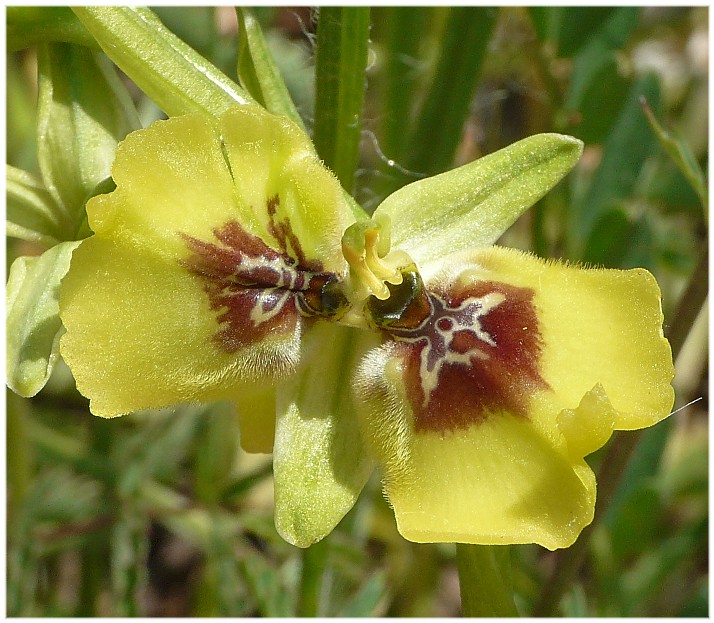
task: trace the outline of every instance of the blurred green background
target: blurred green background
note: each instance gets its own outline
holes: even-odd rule
[[[536,546],[511,546],[515,599],[521,614],[580,616],[708,616],[708,318],[706,301],[708,214],[704,199],[659,141],[640,105],[643,97],[663,127],[685,145],[705,172],[708,165],[708,7],[372,8],[366,94],[355,195],[368,211],[399,186],[482,156],[533,133],[556,131],[580,137],[587,145],[579,167],[507,232],[502,243],[542,255],[612,267],[643,266],[655,274],[662,289],[666,330],[675,344],[677,407],[702,398],[659,425],[588,458],[596,471],[622,449],[623,476],[604,496],[600,519],[576,553],[552,553]],[[224,403],[139,413],[108,422],[91,416],[66,366],[59,364],[45,389],[32,399],[7,397],[7,614],[11,616],[393,616],[457,616],[460,608],[454,545],[415,545],[400,538],[376,478],[368,484],[358,503],[331,536],[306,554],[282,541],[273,528],[270,456],[243,454],[233,406]],[[255,8],[278,66],[308,128],[313,124],[316,12],[308,8]],[[36,133],[37,62],[35,48],[8,37],[7,76],[7,163],[37,174]],[[238,36],[233,8],[155,8],[170,29],[235,80]],[[144,126],[163,115],[135,86],[132,92]],[[41,254],[43,247],[8,238],[7,266],[18,256]],[[317,579],[304,573],[317,559],[323,571]],[[305,603],[308,585],[320,595],[316,606]]]

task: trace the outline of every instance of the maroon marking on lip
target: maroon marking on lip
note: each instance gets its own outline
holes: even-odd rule
[[[528,399],[535,391],[549,387],[540,374],[539,362],[542,346],[538,320],[533,302],[534,290],[494,282],[483,282],[467,287],[455,287],[448,291],[428,293],[432,304],[432,314],[417,329],[391,332],[406,363],[404,377],[413,412],[416,431],[447,432],[466,428],[484,421],[490,413],[501,410],[521,416],[527,416]],[[429,390],[422,378],[424,364],[429,372],[437,370],[436,385]],[[494,306],[479,309],[480,301],[492,293],[502,296],[503,300]],[[456,361],[444,361],[448,352]],[[468,325],[475,312],[476,323]],[[449,332],[449,343],[444,337],[444,332]]]
[[[237,221],[232,220],[213,230],[217,243],[203,241],[183,233],[179,234],[192,254],[180,264],[200,278],[210,302],[210,309],[217,313],[217,320],[221,326],[213,337],[224,351],[231,353],[270,334],[295,332],[306,317],[298,310],[297,297],[310,294],[313,289],[321,289],[331,274],[323,272],[320,262],[306,259],[298,239],[293,233],[288,219],[276,220],[279,200],[277,194],[266,202],[270,218],[269,229],[279,243],[280,251],[269,247],[262,239],[245,231]]]

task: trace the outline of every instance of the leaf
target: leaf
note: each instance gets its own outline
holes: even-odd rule
[[[653,75],[647,75],[634,84],[604,145],[602,158],[583,197],[573,202],[567,218],[568,256],[574,259],[582,258],[585,243],[596,222],[605,211],[634,193],[636,183],[643,165],[651,155],[656,145],[654,137],[640,109],[639,100],[643,94],[658,109],[660,100],[658,79]]]
[[[388,158],[399,159],[403,156],[403,149],[410,127],[414,101],[418,93],[419,79],[422,75],[414,66],[417,61],[419,49],[428,33],[427,28],[434,17],[434,7],[395,6],[389,7],[381,6],[374,9],[374,21],[385,29],[383,44],[384,66],[382,105],[384,117],[380,128],[381,148]]]
[[[648,121],[658,140],[686,178],[699,197],[706,216],[708,212],[708,191],[705,176],[690,147],[681,136],[673,135],[664,130],[657,120],[656,116],[648,104],[646,99],[641,98],[640,102]]]
[[[456,149],[461,139],[464,124],[469,112],[473,94],[498,12],[497,8],[471,7],[452,7],[450,11],[445,31],[440,43],[441,51],[431,83],[426,94],[408,143],[409,147],[406,152],[406,168],[425,174],[438,173],[447,169],[452,163]]]
[[[8,236],[49,246],[53,246],[60,241],[69,237],[66,232],[67,228],[61,211],[41,182],[25,171],[6,164],[7,178],[7,195],[6,232]]]
[[[59,291],[60,281],[69,268],[72,251],[78,246],[79,242],[64,242],[53,247],[38,257],[20,257],[13,262],[6,288],[6,315],[7,343],[6,347],[7,383],[12,390],[24,397],[34,396],[45,384],[50,375],[59,355],[59,338],[62,332],[62,326],[59,316]]]
[[[637,24],[639,13],[639,7],[619,7],[611,14],[607,20],[575,57],[571,82],[566,97],[565,109],[579,110],[584,100],[584,95],[593,84],[606,65],[614,62],[614,52],[624,46],[625,43]]]
[[[240,568],[245,579],[249,591],[257,603],[260,616],[267,617],[288,617],[295,616],[290,602],[289,595],[282,584],[278,570],[274,568],[261,556],[248,551],[240,560]]]
[[[370,575],[365,581],[358,591],[342,609],[339,615],[341,617],[375,617],[385,614],[377,610],[388,595],[388,589],[386,581],[386,572],[382,570]]]
[[[39,164],[47,191],[64,210],[66,218],[76,231],[84,215],[83,207],[87,198],[101,181],[109,177],[117,143],[141,125],[129,95],[108,60],[84,47],[59,43],[41,46],[39,50],[38,151]]]
[[[320,8],[317,32],[315,121],[314,142],[318,153],[325,163],[336,175],[347,192],[352,192],[355,170],[357,165],[365,87],[365,70],[367,63],[369,28],[369,7],[341,7],[329,6]]]
[[[618,208],[612,208],[602,214],[595,223],[588,239],[582,259],[589,264],[611,268],[633,268],[637,266],[649,268],[654,264],[653,256],[655,251],[652,241],[652,235],[646,218],[642,217],[635,221],[631,220],[623,210]]]
[[[249,9],[244,7],[236,7],[240,32],[240,41],[238,55],[238,73],[241,83],[260,104],[264,105],[269,112],[288,117],[305,130],[305,127],[276,64],[269,50],[258,21]]]
[[[213,65],[166,28],[150,9],[139,7],[73,7],[73,11],[96,39],[109,58],[137,84],[163,111],[172,116],[193,112],[200,112],[216,118],[228,108],[238,104],[255,103],[252,97]]]

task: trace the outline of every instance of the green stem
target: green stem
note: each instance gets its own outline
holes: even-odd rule
[[[457,565],[460,583],[463,617],[517,617],[518,613],[513,601],[511,584],[509,548],[505,546],[493,546],[457,544]]]
[[[318,153],[328,167],[336,174],[346,192],[352,192],[358,158],[365,85],[365,70],[367,62],[370,12],[368,7],[321,7],[317,31],[315,119],[314,142]]]
[[[325,604],[321,604],[324,572],[326,568],[328,553],[328,547],[327,538],[302,551],[302,567],[300,589],[300,598],[298,608],[298,617],[316,617],[325,615]]]

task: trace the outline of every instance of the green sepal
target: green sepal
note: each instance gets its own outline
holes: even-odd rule
[[[26,171],[6,165],[6,185],[7,195],[6,232],[7,236],[45,245],[49,247],[69,238],[69,227],[56,203],[40,181]]]
[[[375,345],[378,339],[369,333],[357,334],[356,330],[327,323],[317,323],[306,336],[304,346],[304,363],[296,375],[278,387],[277,400],[277,419],[274,450],[275,518],[277,531],[285,540],[299,547],[307,547],[326,537],[352,507],[373,469],[373,463],[364,447],[352,395],[350,372],[367,344]]]
[[[199,112],[217,117],[228,108],[237,104],[255,103],[250,95],[203,57],[167,29],[151,10],[141,7],[85,7],[73,7],[73,11],[95,38],[110,59],[123,71],[165,112],[170,116]]]
[[[39,77],[38,125],[38,159],[46,189],[63,212],[74,233],[84,216],[83,207],[86,199],[99,183],[110,175],[117,143],[130,132],[140,127],[139,119],[130,97],[108,60],[85,47],[60,43],[43,45],[39,49],[38,61]]]
[[[59,354],[59,339],[63,331],[59,313],[59,298],[60,282],[68,270],[72,252],[80,243],[74,241],[57,244],[39,257],[20,257],[13,262],[6,288],[6,326],[7,334],[6,357],[8,387],[21,396],[30,397],[38,393],[48,380]]]
[[[386,213],[392,220],[392,247],[407,251],[417,263],[435,260],[454,252],[493,244],[519,216],[558,183],[578,161],[583,149],[583,143],[573,137],[555,134],[539,134],[522,140],[496,152],[451,171],[409,184],[391,195],[375,210],[375,216]]]
[[[288,117],[305,131],[305,127],[277,66],[271,54],[258,21],[249,9],[244,7],[237,7],[236,11],[238,19],[240,40],[238,54],[238,75],[241,83],[251,94],[262,105],[271,113]]]

